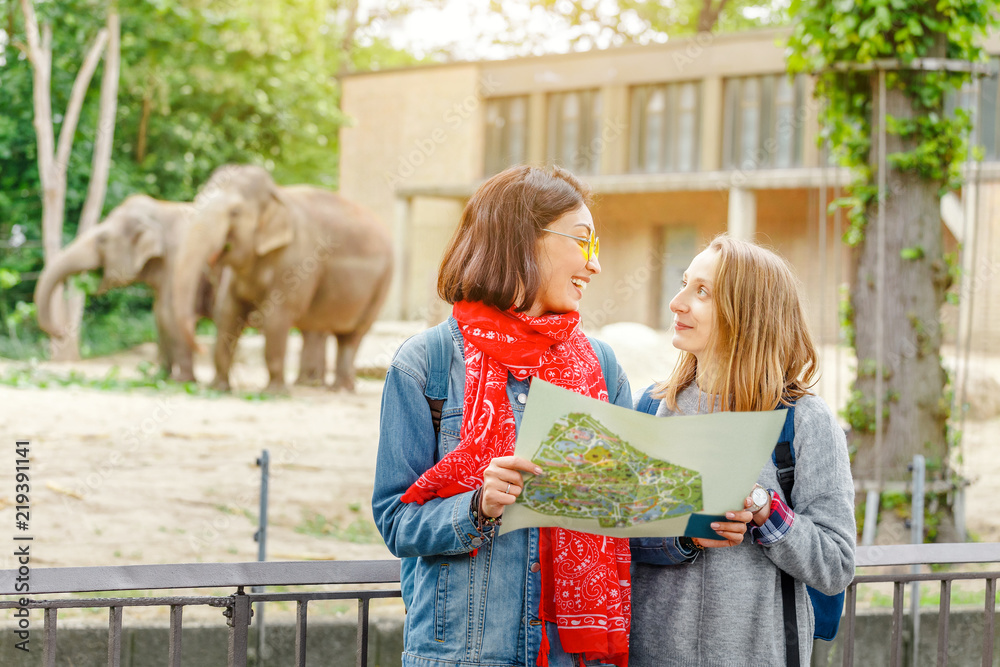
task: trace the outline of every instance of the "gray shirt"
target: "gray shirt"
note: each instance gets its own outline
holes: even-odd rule
[[[807,584],[829,595],[844,590],[853,578],[856,530],[854,511],[854,490],[845,438],[830,408],[817,396],[804,396],[796,402],[794,423],[796,464],[792,501],[795,517],[786,535],[769,547],[754,543],[748,532],[742,544],[728,548],[706,549],[689,562],[677,565],[657,565],[634,561],[632,568],[633,611],[630,656],[630,667],[711,666],[771,666],[785,664],[780,569],[794,577],[801,665],[809,665],[814,631],[813,611],[805,588]],[[657,416],[708,413],[706,396],[692,384],[678,395],[678,414],[669,411],[662,401]],[[775,467],[769,460],[758,477],[759,484],[780,494]]]

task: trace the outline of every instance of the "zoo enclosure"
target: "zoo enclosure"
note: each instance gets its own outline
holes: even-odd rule
[[[181,666],[181,635],[183,608],[187,606],[204,605],[222,609],[228,625],[228,666],[239,667],[247,664],[249,632],[255,602],[295,601],[296,605],[295,642],[295,665],[305,666],[308,602],[335,599],[356,599],[358,603],[356,666],[368,667],[369,602],[375,598],[399,597],[399,560],[374,561],[227,563],[36,569],[31,570],[31,594],[78,593],[84,592],[235,587],[236,591],[228,596],[109,598],[46,600],[30,599],[27,609],[44,609],[43,666],[55,666],[58,610],[68,608],[109,608],[108,667],[120,667],[122,650],[122,613],[125,606],[167,606],[170,610],[168,666]],[[987,572],[871,575],[856,576],[847,591],[847,602],[841,630],[844,639],[843,666],[855,665],[857,585],[892,581],[894,585],[890,665],[901,666],[903,659],[904,605],[904,584],[920,581],[940,581],[941,595],[939,614],[937,665],[947,666],[951,587],[955,580],[982,580],[986,582],[982,647],[982,665],[993,665],[996,585],[1000,571]],[[1000,562],[1000,543],[974,544],[929,544],[858,547],[857,567]],[[393,584],[390,588],[294,593],[245,593],[245,589],[254,586],[302,586],[321,584],[362,585]],[[1,609],[15,609],[19,607],[15,585],[18,570],[0,571]]]

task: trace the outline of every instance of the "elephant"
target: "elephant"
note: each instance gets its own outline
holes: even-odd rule
[[[135,283],[145,283],[155,291],[154,311],[158,335],[158,361],[162,372],[173,380],[184,382],[194,381],[193,354],[197,347],[193,337],[184,336],[173,309],[172,290],[179,277],[188,276],[196,286],[196,295],[189,314],[191,318],[211,317],[216,285],[226,280],[225,274],[209,273],[207,265],[187,265],[177,262],[178,251],[195,215],[195,207],[190,203],[167,202],[139,194],[129,197],[98,224],[78,237],[47,262],[37,281],[34,296],[40,328],[58,339],[64,335],[63,325],[55,321],[52,310],[52,299],[55,289],[68,277],[85,271],[101,269],[103,273],[98,292]],[[314,383],[317,376],[322,380],[325,363],[325,336],[304,341],[299,382]]]
[[[98,292],[139,282],[148,284],[155,292],[154,311],[158,335],[158,360],[163,373],[178,381],[194,381],[193,364],[194,339],[183,336],[172,307],[172,286],[180,274],[189,274],[188,282],[194,285],[197,298],[192,300],[185,322],[209,313],[214,288],[208,274],[201,266],[177,264],[177,252],[194,216],[193,204],[162,201],[138,194],[130,196],[101,222],[78,237],[47,262],[37,281],[34,295],[39,326],[56,339],[65,335],[64,324],[54,320],[52,309],[53,292],[68,276],[91,270],[104,270]]]
[[[360,342],[372,325],[387,295],[393,268],[393,248],[387,228],[368,210],[336,193],[308,185],[278,186],[267,170],[257,166],[229,165],[217,168],[196,198],[198,213],[179,257],[185,265],[221,265],[231,270],[231,280],[218,292],[214,314],[218,334],[214,352],[216,375],[213,388],[229,390],[229,373],[236,344],[245,326],[259,327],[265,337],[265,359],[269,375],[268,392],[285,392],[284,368],[288,331],[295,326],[303,333],[304,350],[315,337],[333,333],[337,339],[334,390],[355,390],[354,361]],[[196,292],[196,281],[190,276],[175,292],[175,312],[187,337],[194,335],[191,308]]]

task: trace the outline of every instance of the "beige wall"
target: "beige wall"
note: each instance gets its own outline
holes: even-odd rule
[[[483,95],[495,94],[488,81],[483,80],[475,64],[402,70],[351,77],[344,79],[342,108],[351,119],[351,125],[341,130],[341,190],[344,195],[368,206],[389,226],[397,243],[397,279],[383,311],[383,317],[397,318],[415,314],[401,287],[418,282],[411,297],[417,297],[423,286],[423,275],[413,276],[409,271],[423,272],[427,253],[440,257],[440,251],[428,246],[431,240],[415,232],[422,227],[434,228],[442,224],[439,219],[457,219],[453,207],[416,201],[411,211],[417,217],[408,231],[399,229],[396,193],[403,189],[443,183],[467,183],[481,179],[483,166]],[[423,298],[417,305],[417,310],[427,302]]]

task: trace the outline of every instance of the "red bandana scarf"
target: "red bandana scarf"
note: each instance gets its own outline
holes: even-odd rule
[[[448,497],[481,487],[483,471],[494,457],[512,455],[515,444],[514,416],[506,391],[508,372],[520,380],[533,376],[578,393],[607,401],[608,395],[598,359],[585,335],[579,329],[579,313],[533,317],[511,311],[503,312],[480,302],[457,302],[452,310],[465,339],[466,379],[460,445],[420,477],[402,497],[401,501],[422,503],[434,497]],[[556,528],[540,529],[540,554],[542,582],[541,618],[558,624],[560,641],[565,652],[582,654],[587,659],[601,658],[621,667],[626,667],[630,618],[630,553],[627,539],[605,537]],[[543,667],[548,664],[548,643],[544,630],[538,664]]]

